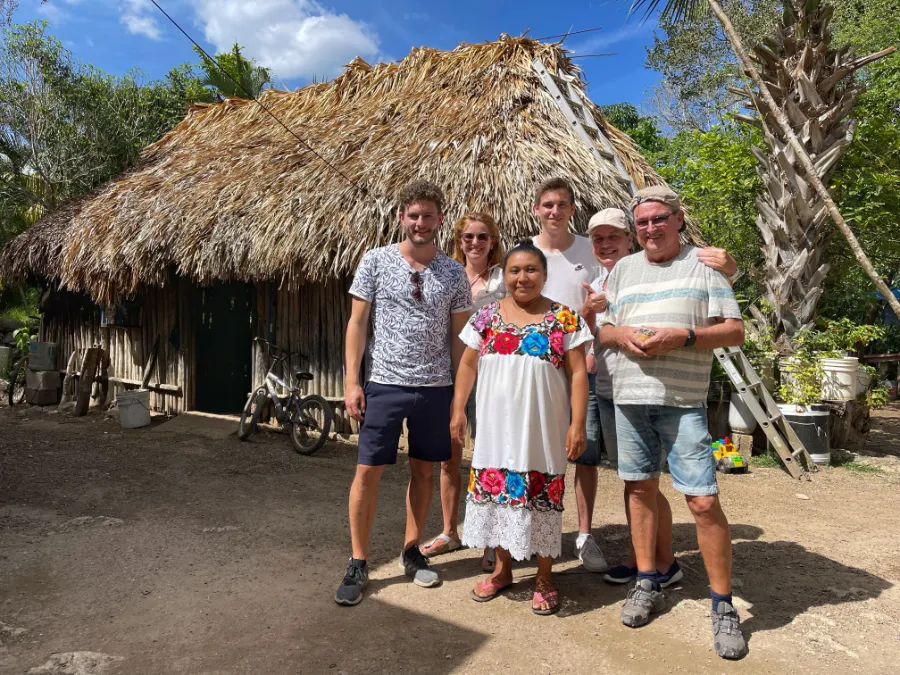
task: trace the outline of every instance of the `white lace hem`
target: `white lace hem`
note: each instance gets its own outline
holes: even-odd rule
[[[474,548],[500,547],[509,551],[514,559],[520,561],[528,559],[533,555],[557,557],[561,554],[562,513],[558,511],[537,511],[492,503],[477,504],[467,501],[462,543],[466,546]]]

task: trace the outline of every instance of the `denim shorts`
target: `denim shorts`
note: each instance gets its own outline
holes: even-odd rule
[[[616,426],[615,406],[612,400],[595,394],[601,434],[608,460],[614,469],[618,467],[618,456]]]
[[[408,453],[410,458],[431,462],[442,462],[451,460],[450,415],[453,392],[453,386],[433,387],[412,387],[381,384],[369,381],[364,390],[366,403],[364,419],[359,431],[358,452],[358,465],[379,466],[396,463],[399,441],[405,419],[408,432]]]
[[[601,422],[595,389],[595,374],[588,374],[589,386],[588,407],[586,418],[586,438],[587,442],[585,450],[574,462],[578,464],[589,466],[599,466],[601,459]]]
[[[659,477],[661,468],[662,451],[666,451],[674,488],[685,495],[694,496],[705,496],[718,494],[715,466],[705,408],[684,408],[656,405],[616,405],[616,430],[618,446],[618,476],[627,481],[640,481]]]

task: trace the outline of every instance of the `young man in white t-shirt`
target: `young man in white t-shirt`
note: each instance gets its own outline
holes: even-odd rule
[[[534,212],[541,224],[541,233],[533,239],[535,245],[543,251],[547,259],[547,281],[543,290],[544,295],[554,301],[566,305],[583,316],[588,325],[594,325],[593,311],[585,305],[590,283],[599,276],[600,266],[594,255],[590,239],[569,232],[569,224],[575,212],[574,193],[569,183],[560,177],[542,182],[535,190]],[[574,481],[579,525],[579,533],[576,540],[575,553],[589,572],[604,572],[608,567],[604,555],[591,534],[592,518],[597,492],[600,457],[600,436],[598,427],[588,434],[586,451],[577,459]],[[596,366],[592,350],[588,354],[589,387],[593,391]]]

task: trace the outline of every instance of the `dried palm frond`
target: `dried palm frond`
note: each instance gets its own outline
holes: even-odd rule
[[[598,161],[576,135],[530,65],[537,55],[548,68],[581,78],[561,46],[505,36],[494,43],[463,44],[450,52],[418,47],[399,63],[370,65],[356,58],[337,79],[289,92],[266,90],[260,100],[355,186],[301,145],[255,102],[238,99],[194,106],[185,119],[161,140],[146,149],[138,166],[89,196],[45,217],[0,253],[0,268],[6,276],[38,275],[58,278],[66,288],[89,292],[98,302],[114,301],[143,284],[164,284],[170,268],[203,284],[218,280],[272,280],[292,287],[304,280],[321,280],[351,273],[366,250],[398,239],[396,194],[407,182],[420,177],[434,181],[445,191],[448,221],[471,209],[491,212],[499,222],[505,245],[539,231],[531,209],[533,184],[548,177],[563,176],[573,182],[578,209],[574,227],[582,233],[592,213],[608,206],[627,207],[630,199],[609,163]],[[637,186],[663,183],[627,136],[610,126],[597,110],[595,114]],[[443,227],[441,245],[448,246],[451,228]],[[700,241],[692,224],[688,235]]]

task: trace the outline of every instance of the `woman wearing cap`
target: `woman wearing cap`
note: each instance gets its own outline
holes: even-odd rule
[[[485,213],[470,213],[459,219],[454,226],[452,259],[464,265],[469,281],[475,313],[488,304],[507,296],[502,266],[504,255],[497,224],[491,216]],[[432,557],[455,550],[462,545],[458,531],[458,509],[462,488],[460,469],[462,446],[454,443],[452,459],[441,464],[440,490],[443,520],[443,531],[422,547],[423,554]],[[476,420],[475,405],[476,391],[474,386],[466,407],[470,436],[474,439],[476,432]],[[481,564],[483,571],[490,573],[494,570],[495,558],[493,549],[485,549]]]
[[[609,274],[617,262],[632,252],[634,241],[628,217],[621,209],[607,208],[590,218],[588,233],[596,258],[601,264],[599,277],[591,283],[591,290],[586,301],[597,315],[606,310],[605,286]],[[599,426],[608,459],[615,469],[617,462],[617,443],[612,381],[615,352],[600,345],[598,340],[595,344],[596,369],[595,389],[590,392],[587,425]],[[680,580],[683,576],[672,551],[672,513],[668,502],[662,492],[658,492],[657,566],[660,586],[666,587]],[[729,276],[734,274],[737,268],[735,260],[723,249],[708,247],[698,253],[698,258],[706,265]],[[608,582],[622,584],[632,582],[638,574],[633,548],[626,564],[613,567],[601,577]]]

